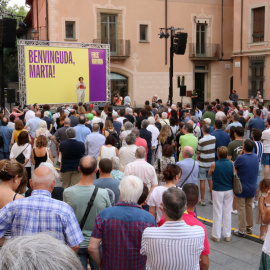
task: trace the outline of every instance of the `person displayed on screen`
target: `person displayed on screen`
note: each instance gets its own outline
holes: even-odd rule
[[[77,100],[78,104],[80,102],[84,103],[85,93],[86,86],[84,82],[82,81],[84,80],[83,77],[79,77],[79,81],[76,85]]]

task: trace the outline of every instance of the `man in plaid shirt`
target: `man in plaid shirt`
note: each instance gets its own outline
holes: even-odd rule
[[[79,245],[84,239],[76,217],[71,207],[65,203],[51,198],[51,192],[53,191],[55,184],[55,178],[52,170],[47,167],[38,167],[33,173],[30,183],[33,190],[31,196],[23,199],[12,201],[0,210],[0,239],[9,230],[11,230],[11,237],[35,234],[42,232],[46,232],[58,239],[64,242],[76,252],[78,251]]]
[[[143,270],[146,266],[146,256],[140,254],[142,233],[146,227],[157,227],[154,217],[146,211],[140,208],[137,202],[141,195],[143,190],[143,184],[142,180],[135,176],[131,175],[123,178],[120,183],[119,190],[120,201],[113,207],[107,208],[100,212],[96,218],[95,224],[88,248],[91,258],[97,263],[101,270],[110,269],[116,269]],[[101,240],[102,242],[102,259],[100,258],[99,247]]]

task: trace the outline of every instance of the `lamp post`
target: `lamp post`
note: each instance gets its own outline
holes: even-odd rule
[[[169,97],[170,105],[172,105],[173,91],[173,66],[174,48],[174,43],[175,31],[180,31],[184,29],[182,28],[177,28],[171,27],[169,28],[160,28],[160,32],[158,35],[160,39],[164,38],[167,39],[170,37],[171,42],[170,47],[170,59],[169,76],[169,80],[170,84],[169,89]],[[166,31],[170,31],[170,35],[168,32]],[[164,29],[165,31],[167,33],[164,33]]]
[[[38,30],[37,30],[34,28],[31,33],[32,33],[32,36],[33,40],[38,40],[39,34]]]

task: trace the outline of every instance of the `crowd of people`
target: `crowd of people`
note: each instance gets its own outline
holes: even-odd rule
[[[234,91],[229,102],[216,100],[202,104],[193,100],[192,104],[164,104],[156,95],[141,108],[131,108],[129,95],[124,109],[119,109],[108,104],[101,110],[96,106],[79,103],[71,107],[67,105],[58,107],[56,113],[52,114],[49,105],[30,104],[27,111],[16,105],[8,117],[4,114],[0,115],[0,247],[0,269],[43,269],[40,265],[49,261],[53,253],[61,249],[63,257],[49,264],[54,269],[87,269],[88,263],[92,269],[208,269],[210,251],[206,229],[197,218],[196,205],[205,206],[209,203],[213,206],[213,225],[210,238],[216,242],[231,241],[231,214],[238,214],[238,229],[232,233],[240,238],[253,233],[253,211],[257,212],[256,223],[260,224],[260,239],[264,241],[260,269],[270,269],[270,232],[267,228],[270,221],[270,182],[269,178],[270,155],[270,105],[266,108],[259,94],[251,99],[249,107],[238,104],[238,97]],[[207,181],[211,200],[205,199]],[[40,256],[32,256],[34,248],[39,250]],[[59,177],[63,187],[54,185]],[[68,245],[74,252],[63,252]],[[30,255],[34,260],[22,260]],[[260,177],[263,166],[264,178]],[[245,133],[250,138],[244,139]]]

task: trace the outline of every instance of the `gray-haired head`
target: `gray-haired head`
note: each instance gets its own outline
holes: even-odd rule
[[[120,196],[121,201],[123,201],[127,203],[136,203],[139,201],[138,200],[142,194],[143,190],[143,181],[139,178],[135,176],[131,175],[130,176],[124,177],[121,181],[119,186]]]
[[[196,116],[192,116],[191,119],[193,122],[193,123],[197,124],[197,117]]]
[[[72,121],[68,118],[65,118],[64,122],[64,126],[70,126],[71,122]]]
[[[28,110],[34,110],[34,106],[31,104],[28,105]]]
[[[118,113],[117,112],[113,112],[112,115],[113,118],[117,118],[118,117]]]
[[[239,117],[240,119],[239,115],[238,115],[235,113],[232,114],[232,118],[235,122],[239,121]]]
[[[125,109],[125,110],[127,114],[128,114],[132,115],[133,113],[133,112],[132,108],[128,107]]]
[[[125,122],[124,126],[125,130],[132,130],[133,128],[133,124],[131,122],[127,121],[128,122]]]
[[[49,168],[52,172],[55,178],[55,179],[59,177],[60,176],[58,172],[56,170],[53,164],[52,164],[48,162],[43,162],[38,166],[41,167],[45,167]]]
[[[127,145],[132,145],[136,143],[136,136],[133,134],[131,133],[127,135],[126,140]]]
[[[137,139],[140,135],[140,131],[136,128],[133,128],[132,131],[132,132],[136,137]]]
[[[146,129],[148,126],[149,125],[149,121],[145,119],[146,120],[143,120],[141,124],[141,128],[142,128]]]
[[[149,124],[151,125],[155,124],[155,118],[153,116],[149,116],[151,117],[148,117]]]
[[[116,157],[113,157],[111,158],[112,164],[113,169],[115,170],[119,170],[120,164],[120,159],[119,158],[115,156]]]
[[[162,112],[162,115],[161,115],[163,119],[167,119],[168,115],[167,112]]]
[[[66,129],[66,134],[68,139],[76,138],[76,132],[74,128],[71,127]]]
[[[169,218],[175,221],[181,219],[185,210],[187,201],[185,193],[180,189],[176,187],[172,187],[164,191],[164,192],[162,196],[163,207],[165,212],[168,217]]]
[[[0,269],[3,270],[37,270],[35,269],[44,270],[50,269],[57,270],[82,270],[84,269],[81,264],[79,259],[72,249],[59,240],[52,236],[46,233],[41,233],[37,234],[31,235],[26,235],[15,237],[7,241],[3,246],[0,252]]]
[[[100,129],[100,125],[98,123],[94,123],[96,124],[93,124],[93,132],[98,132]]]
[[[137,148],[135,154],[136,158],[139,159],[144,159],[146,155],[146,151],[144,147],[141,146]]]

